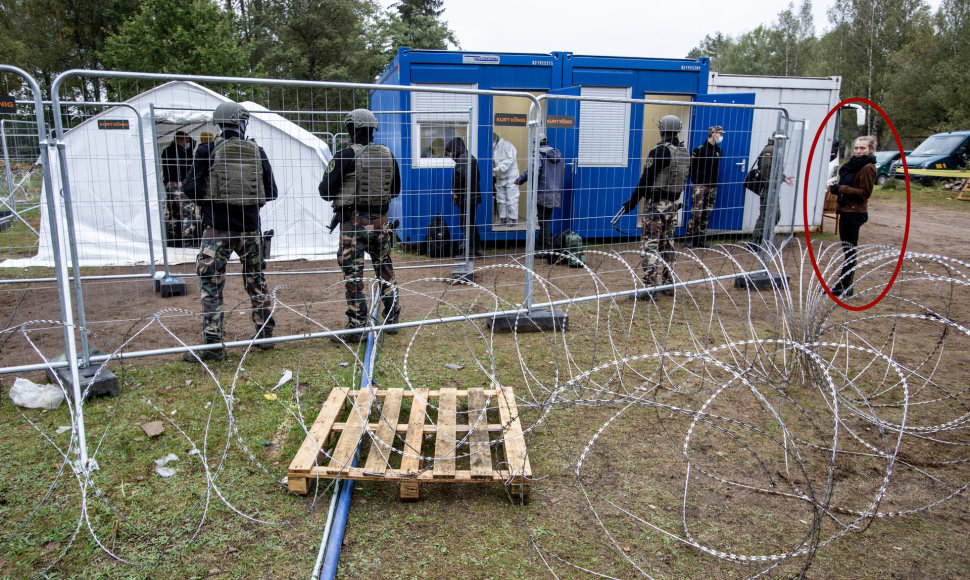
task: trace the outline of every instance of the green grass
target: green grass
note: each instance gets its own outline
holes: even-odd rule
[[[942,184],[939,180],[929,187],[911,180],[910,185],[910,191],[911,203],[915,205],[928,205],[960,208],[970,206],[970,202],[958,200],[959,192],[946,190],[942,188]],[[902,180],[890,180],[885,184],[874,188],[873,195],[898,201],[905,202],[907,194],[905,184]]]
[[[32,257],[38,253],[38,236],[20,220],[14,218],[9,228],[0,233],[0,248],[2,252],[3,259]],[[34,230],[40,232],[40,209],[35,209],[21,214],[22,218],[27,221]]]
[[[527,438],[535,480],[528,505],[513,506],[501,485],[424,485],[418,503],[400,503],[395,483],[365,482],[356,485],[339,567],[340,577],[399,578],[433,577],[530,578],[550,576],[543,558],[561,578],[587,577],[586,569],[623,578],[638,575],[635,565],[657,578],[747,577],[759,569],[726,563],[655,530],[651,525],[681,536],[685,511],[694,536],[712,547],[740,554],[780,553],[802,539],[811,514],[806,504],[719,485],[692,470],[691,492],[685,500],[684,436],[692,415],[634,404],[619,397],[644,384],[655,386],[652,399],[674,408],[697,409],[725,379],[719,371],[692,364],[679,368],[671,356],[660,374],[656,358],[595,372],[588,381],[564,392],[574,403],[557,406]],[[231,349],[229,360],[211,365],[219,386],[199,366],[170,357],[111,365],[124,384],[121,398],[91,400],[84,407],[90,445],[101,465],[88,496],[91,526],[109,550],[145,566],[131,566],[109,556],[93,542],[86,525],[50,577],[202,578],[217,570],[227,577],[306,577],[316,555],[330,498],[322,481],[319,498],[292,495],[277,485],[305,435],[295,413],[309,426],[333,386],[355,386],[361,375],[353,351],[322,339],[250,353],[236,377],[242,350]],[[461,323],[405,331],[385,339],[374,378],[381,387],[402,386],[405,369],[413,387],[489,386],[488,372],[517,391],[524,426],[535,426],[554,387],[574,374],[615,358],[602,335],[592,334],[593,306],[571,308],[568,342],[576,367],[566,365],[566,349],[549,334],[497,335],[490,341],[484,323]],[[43,571],[67,546],[81,516],[78,482],[67,473],[33,519],[27,519],[52,484],[63,459],[11,404],[0,405],[0,577],[25,577]],[[808,574],[834,578],[885,577],[892,573],[939,577],[965,576],[968,567],[964,500],[958,499],[926,514],[876,522],[866,533],[851,534],[820,551]],[[715,324],[704,320],[711,297],[697,289],[698,308],[683,302],[672,319],[667,297],[655,308],[625,300],[615,306],[621,329],[614,329],[620,356],[655,351],[652,333],[662,333],[667,349],[697,350],[709,339],[720,345],[720,324],[730,325],[733,339],[778,336],[775,314],[755,301],[752,321],[725,313]],[[779,427],[748,389],[731,389],[715,400],[709,410],[756,425],[766,436],[725,421],[717,424],[763,455],[775,484],[783,487]],[[700,469],[765,486],[763,474],[742,444],[720,444],[721,432],[702,424],[693,434],[689,451]],[[69,436],[54,431],[69,422],[66,406],[54,411],[24,410],[26,417],[64,449]],[[789,388],[819,423],[829,414],[823,397]],[[849,495],[868,491],[872,476],[846,456],[845,463],[867,477],[842,483],[837,491]],[[153,460],[176,452],[178,474],[168,480],[153,473]],[[162,418],[169,417],[186,436],[167,423],[163,435],[149,439],[137,424]],[[215,487],[207,487],[200,460],[188,452],[204,445]],[[788,406],[782,411],[813,445],[820,442]],[[824,467],[826,456],[799,442],[807,464]],[[293,381],[273,391],[283,369],[294,371]],[[944,476],[959,483],[967,475],[959,464]],[[768,364],[774,357],[747,351],[747,360]],[[782,565],[777,576],[797,574],[799,563]],[[579,482],[576,461],[588,447]],[[635,513],[642,521],[626,516],[607,502]],[[232,512],[215,494],[215,489],[241,513]],[[461,370],[445,369],[447,362],[465,365]],[[827,520],[823,538],[836,530]],[[789,367],[798,376],[798,358]],[[749,295],[731,291],[737,301]]]

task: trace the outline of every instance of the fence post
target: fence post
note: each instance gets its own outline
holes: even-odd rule
[[[801,128],[799,132],[797,140],[788,140],[797,145],[797,157],[795,165],[796,170],[793,202],[792,206],[791,223],[791,229],[788,240],[792,240],[795,236],[796,228],[795,224],[797,213],[797,208],[799,201],[804,199],[800,192],[800,183],[803,178],[807,180],[807,175],[803,176],[800,171],[802,164],[803,149],[802,145],[805,132],[808,124],[806,119],[791,119],[792,124],[797,123]],[[790,152],[786,148],[786,154]]]
[[[168,257],[168,249],[167,226],[164,215],[164,207],[167,202],[167,193],[162,172],[161,161],[157,149],[158,140],[157,125],[155,118],[155,103],[149,103],[149,118],[151,122],[151,128],[152,142],[156,148],[154,157],[155,161],[156,179],[160,229],[160,237],[162,244],[163,273],[165,278],[170,278],[170,267]],[[149,206],[149,193],[147,181],[147,161],[144,153],[144,140],[141,134],[141,117],[139,116],[140,143],[142,148],[142,157],[144,165],[143,178],[145,182],[146,200],[146,213],[150,216]],[[149,219],[148,235],[153,277],[154,280],[154,258],[150,218]],[[159,284],[157,278],[154,283]]]
[[[466,283],[474,283],[474,270],[472,241],[478,237],[477,226],[477,211],[475,220],[471,220],[471,210],[473,206],[471,198],[472,172],[472,151],[471,146],[473,115],[473,110],[470,106],[467,113],[468,117],[467,129],[465,134],[466,144],[466,172],[464,198],[464,207],[459,210],[463,212],[463,217],[458,221],[464,222],[465,226],[462,239],[464,248],[463,263],[454,266],[452,272],[452,279],[457,282]],[[477,165],[479,160],[476,159],[476,173],[481,180]],[[457,171],[457,162],[454,169]],[[457,192],[452,191],[452,196]]]
[[[779,203],[779,195],[781,182],[785,177],[784,170],[786,141],[788,137],[788,121],[787,116],[779,112],[774,139],[773,157],[767,191],[768,199],[763,227],[761,255],[763,260],[767,262],[770,258],[768,247],[774,249],[774,243],[775,229],[777,225],[775,217],[780,212]]]
[[[57,152],[61,177],[63,205],[65,214],[64,219],[66,223],[68,239],[68,247],[74,275],[74,286],[78,315],[78,325],[82,330],[79,336],[81,348],[82,367],[87,367],[90,363],[90,351],[86,334],[86,325],[81,276],[74,222],[68,171],[68,161],[63,141],[64,131],[61,116],[61,107],[56,88],[52,88],[51,92],[52,114],[55,126],[55,144]],[[68,359],[72,353],[68,352]],[[80,387],[75,382],[76,388]],[[55,87],[57,83],[55,78]]]
[[[0,72],[11,72],[21,76],[30,87],[33,96],[40,150],[43,177],[50,228],[52,251],[59,291],[61,318],[64,325],[65,351],[73,388],[74,408],[78,435],[79,471],[86,475],[88,471],[88,459],[83,412],[83,401],[78,366],[71,301],[71,296],[66,266],[63,262],[60,249],[57,206],[50,173],[50,164],[48,147],[57,146],[57,142],[48,139],[44,115],[43,103],[38,83],[27,73],[21,69],[8,65],[0,65]]]
[[[531,315],[533,308],[533,270],[535,262],[535,240],[537,205],[537,191],[539,164],[539,134],[541,130],[540,112],[533,104],[530,111],[530,117],[534,109],[535,118],[530,118],[528,122],[529,132],[528,170],[526,232],[524,295],[522,305]]]
[[[12,211],[16,211],[16,202],[14,194],[14,185],[12,171],[10,165],[7,143],[6,136],[6,129],[5,127],[6,119],[0,121],[0,142],[2,142],[3,156],[6,178],[9,203]]]

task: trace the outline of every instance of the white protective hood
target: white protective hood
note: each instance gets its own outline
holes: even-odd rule
[[[175,81],[157,87],[126,101],[131,108],[122,106],[110,108],[65,133],[64,142],[80,266],[162,264],[163,250],[167,250],[170,265],[195,261],[196,249],[162,248],[159,200],[165,196],[156,168],[156,157],[172,140],[176,129],[185,130],[199,144],[202,132],[218,134],[218,129],[210,123],[211,111],[220,103],[230,100],[195,83]],[[246,133],[264,148],[272,166],[280,197],[260,210],[263,230],[274,230],[271,259],[323,259],[334,258],[340,237],[325,230],[332,216],[331,206],[320,198],[317,187],[332,156],[326,143],[297,125],[253,102],[241,103],[252,113]],[[37,257],[3,261],[0,267],[52,266],[53,262],[46,203],[42,205],[39,248]],[[55,191],[64,190],[59,157],[52,155],[50,171]],[[66,248],[67,231],[61,218],[60,239],[62,248]],[[158,143],[156,147],[151,126],[153,105]],[[65,208],[62,202],[57,212],[63,217]],[[139,117],[142,123],[142,135],[139,139]]]

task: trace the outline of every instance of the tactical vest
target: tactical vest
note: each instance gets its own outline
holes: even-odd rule
[[[670,155],[670,160],[667,166],[657,176],[654,184],[656,195],[665,200],[673,200],[680,196],[686,184],[690,166],[690,157],[685,145],[675,145],[668,142],[664,143]]]
[[[391,188],[394,176],[394,158],[388,147],[374,143],[370,143],[365,146],[358,144],[351,145],[355,155],[353,171],[345,175],[340,195],[335,202],[335,207],[357,206],[362,207],[380,207],[388,205],[393,198]]]
[[[253,140],[234,138],[226,139],[219,137],[215,142],[210,154],[212,161],[209,171],[208,188],[208,198],[214,201],[240,206],[257,205],[261,207],[266,204],[266,195],[263,180],[263,170],[259,147]]]

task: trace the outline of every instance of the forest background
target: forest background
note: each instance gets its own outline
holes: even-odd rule
[[[0,0],[0,52],[5,63],[21,67],[39,80],[46,95],[56,75],[72,68],[358,82],[372,82],[402,46],[425,49],[461,48],[460,40],[442,19],[443,0],[403,0],[385,9],[375,0]],[[970,0],[943,0],[935,13],[924,0],[837,0],[827,9],[828,23],[819,34],[813,20],[811,0],[797,6],[792,2],[769,23],[758,24],[753,30],[732,37],[716,31],[705,35],[685,57],[711,57],[710,71],[734,74],[792,76],[842,76],[842,97],[859,96],[874,101],[889,114],[908,150],[930,133],[970,128],[970,100],[963,97],[970,84]],[[110,91],[98,80],[76,80],[69,97],[88,100]],[[867,131],[892,148],[892,135],[880,115],[869,114]],[[24,90],[10,74],[0,90],[12,95]]]

